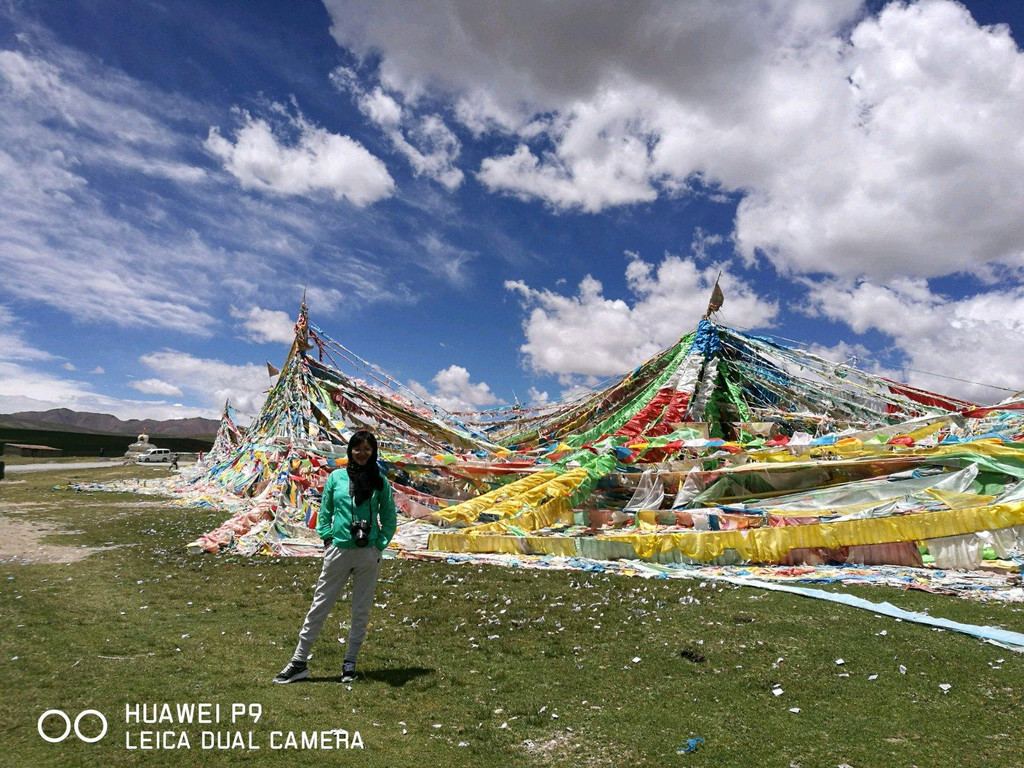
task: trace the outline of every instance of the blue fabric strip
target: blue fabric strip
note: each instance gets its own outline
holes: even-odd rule
[[[981,626],[961,623],[899,608],[887,602],[877,603],[851,595],[820,590],[746,579],[739,579],[723,576],[714,576],[708,577],[703,575],[699,578],[731,583],[735,585],[789,593],[806,597],[825,600],[859,608],[902,620],[963,633],[973,636],[1016,652],[1024,652],[1024,634],[989,626]]]

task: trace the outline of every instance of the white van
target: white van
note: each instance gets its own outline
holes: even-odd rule
[[[165,448],[158,448],[154,447],[147,450],[139,455],[136,459],[136,463],[148,463],[169,462],[171,458],[171,453],[169,449]]]

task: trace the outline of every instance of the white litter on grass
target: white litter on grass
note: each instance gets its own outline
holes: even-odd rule
[[[641,662],[641,657],[633,657],[632,662],[633,663],[637,663]]]
[[[873,675],[869,675],[867,679],[870,681],[876,680],[878,677],[878,675],[876,674],[871,674]]]
[[[944,683],[939,685],[939,687],[942,691],[943,695],[944,694],[948,693],[951,688],[951,685],[947,683]]]
[[[900,673],[901,674],[905,675],[907,671],[907,669],[903,664],[899,665],[898,669]]]
[[[842,658],[837,658],[834,663],[837,665],[841,665],[845,664],[845,660]]]
[[[782,695],[785,691],[780,687],[776,687],[772,689],[772,694],[777,697]]]
[[[789,712],[794,713],[798,713],[801,711],[799,707],[794,707],[789,709]]]

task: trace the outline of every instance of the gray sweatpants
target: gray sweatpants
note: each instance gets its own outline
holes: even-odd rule
[[[293,656],[295,660],[306,661],[325,620],[344,589],[350,575],[353,579],[352,596],[352,617],[346,646],[345,661],[355,662],[365,636],[381,564],[381,552],[373,546],[355,549],[346,549],[333,546],[326,550],[321,573],[312,602],[299,635],[299,641]]]

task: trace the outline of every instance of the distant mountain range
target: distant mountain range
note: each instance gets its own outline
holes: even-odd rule
[[[33,411],[8,414],[0,414],[0,426],[9,428],[65,431],[98,434],[127,435],[136,436],[144,432],[151,436],[180,437],[213,437],[219,428],[219,421],[197,417],[162,421],[133,419],[125,421],[109,414],[81,412],[61,408],[44,411]]]

